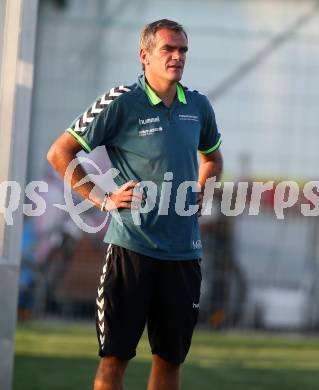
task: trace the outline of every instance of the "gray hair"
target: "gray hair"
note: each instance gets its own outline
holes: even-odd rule
[[[187,35],[182,25],[174,21],[166,19],[160,19],[162,20],[155,21],[146,25],[143,29],[140,36],[140,48],[144,48],[146,51],[151,52],[155,45],[155,33],[161,29],[166,29],[174,31],[183,33],[187,39]]]

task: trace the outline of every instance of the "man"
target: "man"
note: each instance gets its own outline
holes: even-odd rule
[[[194,327],[198,316],[201,276],[199,260],[201,256],[201,245],[198,222],[205,182],[210,177],[219,177],[222,167],[222,159],[219,151],[220,139],[213,111],[206,97],[196,92],[189,91],[179,83],[183,74],[188,42],[186,32],[178,23],[164,19],[148,24],[141,33],[140,58],[144,73],[133,86],[115,88],[95,102],[52,146],[48,154],[48,159],[54,168],[73,186],[86,176],[84,169],[79,165],[72,176],[66,173],[67,167],[81,149],[89,151],[100,145],[105,145],[113,166],[121,172],[115,180],[118,188],[113,194],[105,194],[90,181],[76,188],[81,195],[103,210],[107,211],[118,210],[123,226],[113,217],[104,241],[109,244],[97,296],[97,333],[101,358],[94,384],[94,390],[122,389],[124,372],[129,360],[135,356],[135,349],[147,323],[153,361],[148,386],[149,390],[174,390],[180,387],[179,369],[188,352]],[[154,207],[147,213],[140,213],[140,224],[135,223],[132,210],[142,204],[142,192],[146,197],[145,201],[154,200]],[[138,193],[137,188],[143,182],[154,182],[158,190],[156,195],[147,190]],[[183,212],[198,202],[199,206],[198,214]],[[188,187],[189,182],[197,183],[201,190],[198,195],[194,186]],[[200,167],[198,171],[197,150],[200,150]],[[183,192],[181,188],[188,189],[184,195],[179,197]]]

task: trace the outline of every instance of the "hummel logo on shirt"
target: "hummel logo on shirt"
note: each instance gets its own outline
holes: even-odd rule
[[[162,126],[155,127],[149,128],[147,126],[144,128],[140,128],[138,132],[139,136],[145,136],[153,134],[159,132],[163,131],[163,130]],[[142,126],[153,124],[156,124],[161,121],[158,115],[157,117],[142,119],[139,118],[139,125]]]
[[[144,125],[152,123],[160,122],[160,120],[159,116],[158,116],[154,118],[140,119],[139,118],[139,123],[140,125]]]

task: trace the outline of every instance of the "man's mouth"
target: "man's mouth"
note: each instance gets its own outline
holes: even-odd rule
[[[168,65],[168,68],[176,69],[180,69],[181,71],[182,67],[181,65]]]

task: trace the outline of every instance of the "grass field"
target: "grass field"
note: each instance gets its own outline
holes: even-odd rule
[[[182,373],[183,390],[221,390],[284,389],[312,390],[319,389],[319,339],[315,338],[274,336],[201,332],[194,334],[192,348]],[[73,390],[90,389],[98,361],[96,354],[96,342],[94,326],[82,325],[34,324],[19,325],[17,330],[14,381],[13,390]],[[144,336],[137,351],[137,356],[130,364],[126,375],[125,390],[141,390],[146,388],[147,378],[150,367],[150,354],[147,340]]]

